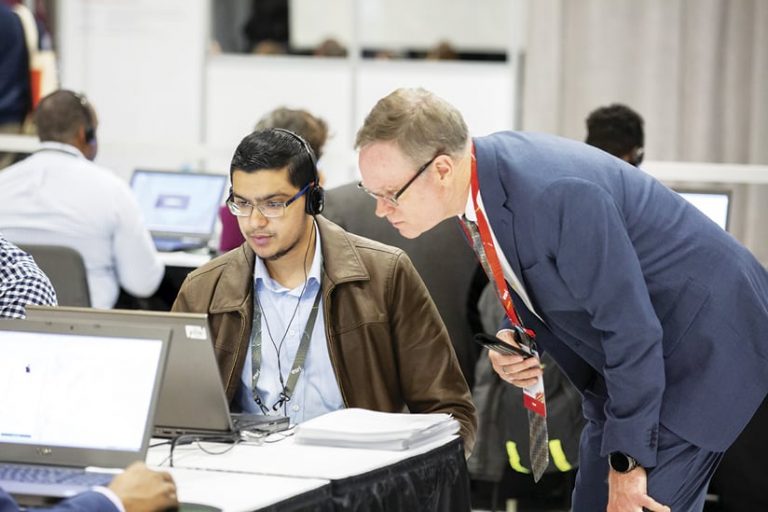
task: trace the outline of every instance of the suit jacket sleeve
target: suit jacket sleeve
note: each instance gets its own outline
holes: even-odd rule
[[[56,505],[52,507],[43,509],[26,509],[30,512],[34,511],[45,512],[118,512],[118,510],[106,496],[96,492],[88,491],[71,498],[60,502]],[[17,503],[4,491],[0,488],[0,512],[18,512],[20,509]]]
[[[656,442],[662,397],[665,387],[661,324],[653,308],[640,263],[629,236],[625,218],[612,195],[596,184],[575,178],[565,178],[552,183],[540,197],[538,214],[543,218],[537,225],[535,236],[546,241],[547,256],[553,259],[559,275],[568,290],[588,314],[592,327],[599,332],[600,346],[605,362],[601,371],[605,379],[608,397],[605,408],[606,422],[604,426],[601,452],[604,456],[613,451],[621,451],[634,456],[644,468],[656,465]]]
[[[389,305],[392,321],[391,329],[396,352],[403,395],[410,411],[414,413],[433,413],[438,412],[451,414],[460,423],[460,433],[464,441],[466,453],[470,453],[474,444],[477,426],[476,411],[445,326],[423,282],[405,253],[401,253],[397,259],[393,271],[393,285],[390,291]],[[426,374],[424,361],[430,361],[428,367],[438,371]],[[404,303],[410,307],[404,308]]]

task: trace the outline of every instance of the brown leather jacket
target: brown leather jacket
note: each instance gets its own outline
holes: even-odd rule
[[[402,251],[346,232],[323,217],[317,217],[323,256],[322,288],[326,335],[331,360],[345,405],[387,412],[450,413],[459,421],[466,451],[470,453],[475,440],[476,412],[445,327],[423,283],[406,254]],[[174,311],[208,313],[216,354],[228,398],[232,399],[239,385],[249,341],[253,311],[253,274],[255,255],[246,243],[190,273],[183,284],[173,307]]]

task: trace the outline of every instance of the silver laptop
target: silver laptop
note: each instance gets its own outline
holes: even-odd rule
[[[213,235],[228,178],[226,174],[211,174],[191,172],[179,172],[144,170],[135,170],[131,179],[131,187],[142,211],[145,223],[151,234],[158,250],[163,251],[185,250],[205,247]]]
[[[171,347],[164,381],[155,418],[154,437],[237,435],[240,431],[271,432],[285,430],[289,425],[289,418],[282,416],[269,416],[249,414],[231,414],[210,338],[206,314],[160,312],[129,310],[103,310],[87,308],[28,306],[26,310],[28,319],[55,322],[63,321],[74,323],[112,325],[143,325],[171,330]]]
[[[94,468],[124,468],[133,461],[144,460],[152,432],[153,420],[169,347],[170,333],[169,329],[100,325],[84,322],[78,324],[41,322],[30,320],[1,320],[0,326],[0,487],[16,496],[21,502],[34,504],[71,496],[97,485],[107,485],[116,471],[98,471]]]

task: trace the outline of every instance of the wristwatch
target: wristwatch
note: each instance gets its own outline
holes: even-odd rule
[[[615,471],[621,473],[627,473],[631,471],[639,465],[636,459],[622,452],[612,452],[609,456],[609,463],[611,468]]]

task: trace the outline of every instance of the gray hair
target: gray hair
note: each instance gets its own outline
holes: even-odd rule
[[[465,151],[469,138],[467,126],[460,112],[452,105],[441,98],[422,88],[410,89],[401,87],[378,101],[366,118],[363,126],[357,133],[355,146],[356,150],[376,142],[395,142],[404,155],[415,163],[429,160],[439,152],[455,157],[460,156]]]

